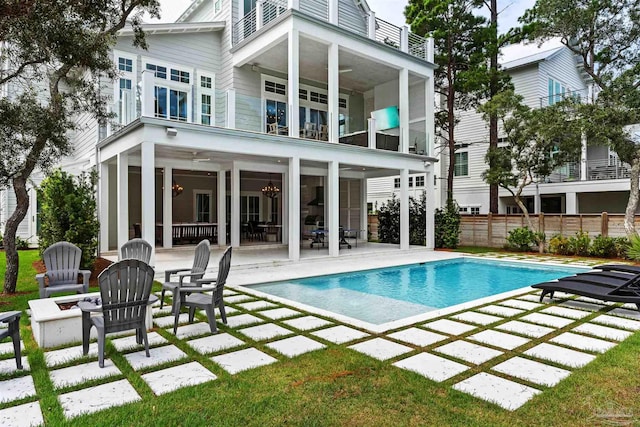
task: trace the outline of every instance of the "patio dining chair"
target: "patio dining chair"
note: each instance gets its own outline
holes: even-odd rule
[[[195,284],[195,281],[202,278],[204,274],[208,264],[210,256],[210,242],[207,240],[203,240],[196,246],[193,263],[191,268],[184,268],[170,269],[165,271],[165,280],[162,287],[160,308],[163,308],[165,293],[167,290],[172,292],[173,296],[173,312],[175,312],[175,304],[179,297],[179,288],[185,285],[185,279],[189,279],[190,283]],[[177,276],[177,282],[170,280],[173,275]]]
[[[176,334],[179,320],[180,311],[181,307],[189,307],[189,322],[192,323],[194,318],[196,308],[204,309],[207,315],[211,333],[217,333],[215,314],[215,307],[219,309],[222,321],[225,325],[227,321],[223,297],[223,293],[230,267],[232,251],[232,247],[228,247],[223,254],[219,261],[218,271],[216,279],[200,279],[196,281],[196,286],[182,287],[179,290],[180,296],[176,306],[174,324],[174,334]],[[204,293],[211,290],[211,295]],[[202,285],[213,284],[213,288],[209,286]]]
[[[152,246],[145,240],[141,238],[135,238],[128,241],[121,247],[120,252],[120,259],[137,259],[149,264],[151,256],[152,250]]]
[[[39,292],[40,298],[46,298],[55,293],[74,291],[81,293],[87,293],[91,271],[87,270],[80,270],[80,265],[82,254],[81,249],[69,242],[57,242],[47,248],[43,253],[42,258],[45,264],[46,269],[45,273],[36,274],[36,279],[39,285]],[[78,283],[78,274],[82,274],[82,283]]]
[[[96,305],[87,301],[80,301],[77,306],[82,310],[83,354],[88,355],[90,331],[94,325],[98,331],[98,347],[99,367],[104,368],[104,354],[105,334],[135,329],[138,344],[144,342],[146,356],[150,357],[146,328],[147,310],[154,277],[154,269],[143,261],[132,259],[125,259],[111,265],[99,275],[98,279],[100,290],[101,305]],[[91,316],[91,313],[99,313],[103,315]]]
[[[20,337],[19,324],[21,315],[21,311],[10,311],[8,312],[0,313],[0,323],[7,323],[8,325],[7,329],[0,330],[0,340],[1,340],[7,337],[12,337],[13,346],[17,369],[23,369],[21,358],[21,350]]]

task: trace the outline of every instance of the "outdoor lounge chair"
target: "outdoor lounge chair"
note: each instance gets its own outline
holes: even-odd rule
[[[223,300],[223,295],[224,287],[230,268],[232,248],[228,247],[220,258],[218,270],[216,279],[201,279],[196,281],[196,286],[186,287],[181,287],[179,300],[175,310],[174,331],[176,335],[179,320],[180,310],[182,306],[189,307],[189,322],[192,324],[196,308],[204,309],[208,318],[211,333],[217,333],[215,314],[215,308],[218,307],[223,323],[227,323],[225,308]],[[209,286],[202,286],[206,284],[214,284],[213,289]],[[208,291],[212,291],[212,295],[204,294]]]
[[[0,331],[0,340],[10,336],[12,339],[17,369],[23,369],[21,358],[21,350],[20,337],[19,324],[21,315],[21,311],[10,311],[8,312],[0,313],[0,323],[7,323],[9,327]]]
[[[548,293],[552,299],[555,291],[570,293],[606,301],[632,303],[640,310],[640,269],[637,270],[631,266],[610,264],[597,267],[592,271],[562,278],[552,281],[532,285],[533,288],[542,289],[540,303]]]
[[[208,240],[203,240],[196,246],[193,263],[191,268],[182,268],[166,270],[165,273],[165,279],[161,293],[161,301],[160,308],[162,308],[164,304],[165,291],[170,290],[173,294],[173,312],[175,312],[175,306],[176,302],[179,298],[178,288],[184,286],[184,281],[187,277],[191,283],[195,284],[197,280],[202,278],[204,274],[208,264],[210,256],[210,244]],[[176,274],[178,278],[178,282],[171,282],[171,276]]]
[[[82,253],[81,249],[69,242],[57,242],[46,249],[42,256],[47,272],[35,275],[39,285],[40,298],[46,298],[55,293],[74,291],[81,293],[87,293],[91,271],[87,270],[80,270],[80,265]],[[83,282],[78,284],[78,274],[82,274]]]
[[[144,342],[147,357],[150,357],[146,328],[147,309],[154,277],[154,271],[152,267],[140,260],[128,259],[117,262],[111,265],[99,275],[98,279],[100,288],[101,306],[87,301],[80,301],[77,306],[82,310],[83,354],[87,356],[89,347],[90,330],[92,326],[96,327],[98,334],[98,347],[99,367],[104,368],[104,354],[105,334],[135,329],[138,344]],[[103,316],[91,316],[91,313],[101,313]]]
[[[137,259],[149,264],[151,256],[152,250],[152,246],[145,240],[141,238],[135,238],[128,241],[121,247],[120,252],[120,259]]]

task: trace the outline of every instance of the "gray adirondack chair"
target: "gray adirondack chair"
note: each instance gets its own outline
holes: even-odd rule
[[[161,293],[161,300],[160,309],[164,304],[165,291],[171,291],[173,295],[173,313],[175,309],[176,302],[179,298],[179,294],[178,289],[184,285],[184,280],[188,278],[190,283],[195,284],[197,280],[202,278],[204,274],[208,264],[210,256],[210,244],[208,240],[203,240],[196,246],[192,268],[182,268],[165,270],[165,279]],[[177,276],[178,282],[170,281],[173,275]]]
[[[137,259],[149,264],[151,256],[152,250],[152,246],[145,240],[141,238],[135,238],[128,241],[121,247],[120,252],[120,259]]]
[[[83,340],[83,355],[88,354],[90,333],[91,327],[95,326],[98,333],[98,344],[99,366],[104,368],[104,352],[105,334],[135,329],[138,343],[144,342],[146,356],[150,358],[146,327],[146,313],[154,277],[154,269],[143,261],[132,259],[126,259],[113,264],[101,273],[98,278],[100,289],[102,306],[97,306],[86,301],[79,302],[78,306],[82,310]],[[102,316],[93,316],[89,314],[98,312]]]
[[[0,340],[10,336],[12,339],[17,369],[23,369],[21,361],[21,350],[20,339],[19,324],[21,315],[21,311],[12,311],[8,312],[0,313],[0,323],[7,323],[9,327],[0,331]]]
[[[89,286],[89,279],[92,271],[87,270],[80,270],[80,265],[82,253],[81,249],[69,242],[57,242],[46,249],[43,253],[42,258],[46,267],[46,273],[42,273],[35,275],[39,285],[40,298],[46,298],[55,293],[74,291],[81,293],[87,293]],[[78,274],[82,274],[83,282],[79,285],[78,280]],[[48,280],[48,286],[45,285]]]
[[[227,323],[225,308],[223,300],[223,293],[230,267],[231,262],[232,248],[228,247],[223,254],[219,262],[219,266],[216,279],[200,279],[196,281],[196,286],[184,286],[179,289],[180,297],[175,311],[174,330],[175,335],[177,330],[180,312],[181,307],[189,307],[189,322],[192,323],[194,318],[196,308],[204,309],[207,315],[210,327],[211,333],[217,333],[215,314],[215,308],[218,307],[223,323]],[[210,286],[202,286],[208,284],[214,284],[213,290]],[[211,295],[205,294],[205,292],[212,291]]]

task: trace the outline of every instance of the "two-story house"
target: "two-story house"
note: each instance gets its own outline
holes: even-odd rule
[[[548,177],[525,188],[524,197],[530,212],[563,213],[598,213],[604,211],[620,213],[624,212],[629,191],[628,166],[620,162],[615,153],[605,146],[590,145],[585,139],[580,159],[557,170]],[[571,51],[564,46],[551,49],[541,49],[533,54],[504,62],[500,65],[510,76],[516,92],[522,96],[525,104],[532,108],[538,108],[555,103],[567,96],[578,97],[585,102],[592,100],[594,95],[589,80]],[[480,175],[488,168],[484,158],[488,147],[488,124],[476,110],[458,112],[460,121],[456,129],[456,140],[457,146],[453,188],[455,198],[463,214],[486,214],[489,210],[489,188]],[[392,178],[369,181],[369,202],[381,203],[389,197],[395,186]],[[441,162],[431,185],[436,185],[438,197],[436,205],[443,205],[446,197],[447,156],[444,152],[439,155]],[[519,209],[510,194],[504,189],[499,190],[499,213],[519,213]]]
[[[86,128],[74,136],[75,154],[61,164],[79,170],[96,167],[99,173],[100,251],[114,250],[135,234],[165,249],[206,235],[219,244],[237,247],[266,241],[288,247],[289,258],[296,261],[315,229],[326,230],[329,256],[339,256],[339,228],[365,233],[367,226],[367,178],[400,175],[401,197],[408,200],[410,175],[420,173],[433,180],[433,42],[377,18],[364,1],[346,0],[195,0],[176,23],[145,25],[149,50],[133,49],[131,30],[122,30],[112,54],[121,76],[114,82],[103,80],[104,89],[113,95],[114,122],[102,125],[81,116]],[[402,211],[400,249],[409,248],[409,210]],[[27,236],[35,235],[35,211],[25,229]],[[432,233],[428,233],[428,246],[433,248]],[[428,229],[433,227],[432,216],[428,216]]]

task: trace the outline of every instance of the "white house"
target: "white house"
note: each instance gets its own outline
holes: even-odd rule
[[[590,145],[583,141],[583,148],[580,161],[566,166],[556,171],[543,182],[526,187],[524,192],[525,200],[531,212],[562,213],[599,213],[603,211],[620,213],[624,212],[629,190],[628,165],[622,164],[608,147]],[[502,63],[502,67],[510,74],[516,92],[524,97],[524,103],[533,108],[549,105],[566,96],[578,96],[587,103],[594,96],[586,74],[570,50],[564,46],[551,49],[541,49],[537,53]],[[480,175],[488,168],[484,159],[488,146],[488,125],[476,111],[464,111],[459,113],[460,122],[456,129],[456,141],[458,145],[454,175],[454,197],[464,214],[486,214],[489,210],[489,188]],[[379,204],[390,197],[394,185],[393,178],[369,180],[368,189],[368,202]],[[448,158],[443,152],[438,154],[440,161],[434,182],[439,196],[436,205],[442,205],[446,199],[446,182]],[[518,213],[519,210],[510,194],[505,190],[499,189],[499,213]]]
[[[434,168],[433,147],[433,42],[377,18],[364,1],[348,0],[195,0],[175,23],[145,25],[149,49],[145,51],[131,47],[132,31],[122,30],[112,56],[121,76],[114,82],[104,81],[105,90],[113,94],[114,121],[102,126],[85,117],[86,129],[74,136],[74,157],[63,161],[63,168],[73,166],[74,171],[96,167],[99,173],[100,251],[114,250],[135,234],[164,248],[206,236],[219,245],[244,246],[265,240],[288,247],[289,259],[298,260],[302,246],[315,228],[328,229],[329,256],[339,256],[339,228],[364,233],[367,227],[367,178],[400,175],[401,199],[409,199],[409,176],[418,173],[433,181]],[[409,219],[407,209],[401,215],[401,249],[409,248]],[[35,236],[35,210],[20,233],[26,237]],[[4,213],[10,206],[11,192],[4,192]],[[428,230],[433,228],[432,215],[428,215]],[[431,231],[426,245],[433,247]]]

